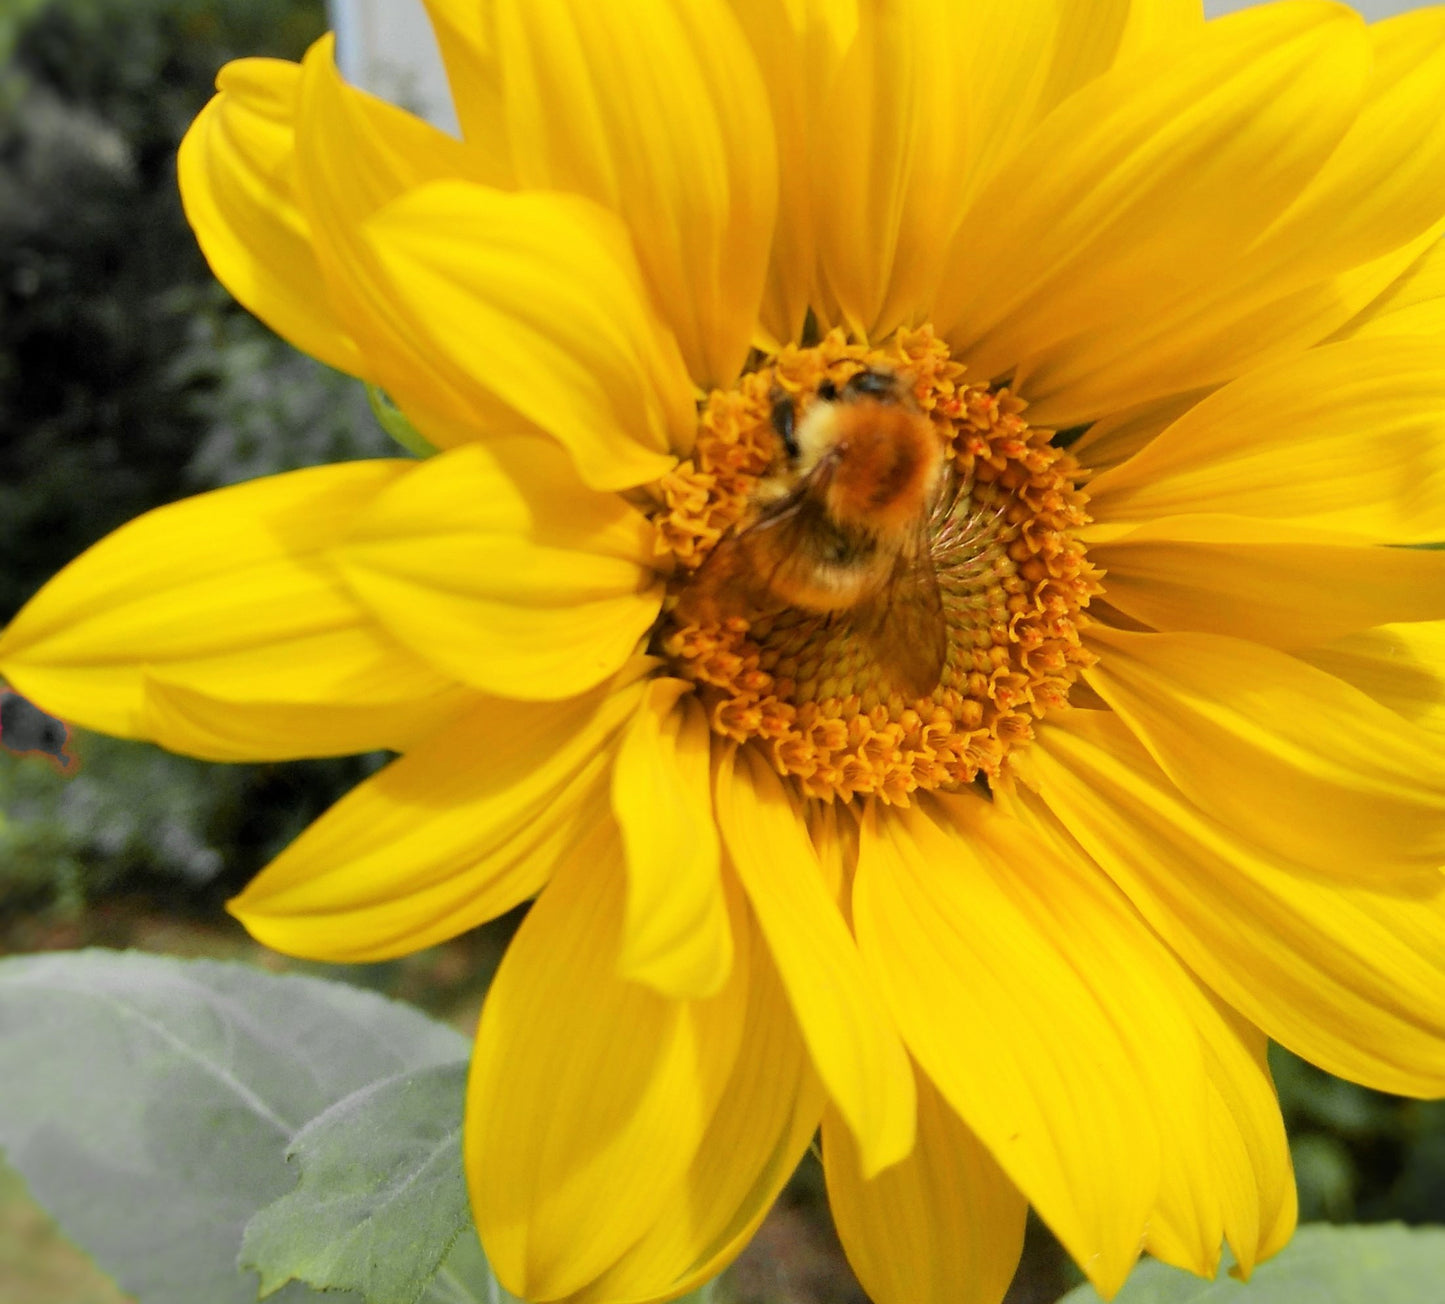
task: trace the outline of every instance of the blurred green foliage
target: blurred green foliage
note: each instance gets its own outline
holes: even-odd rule
[[[201,490],[304,465],[397,452],[375,421],[362,386],[295,352],[234,303],[210,276],[182,215],[175,179],[175,151],[184,131],[211,93],[217,69],[230,58],[260,53],[296,59],[325,28],[322,0],[2,0],[0,7],[0,621],[5,621],[56,570],[110,530],[152,507]],[[239,885],[311,819],[383,758],[266,766],[211,766],[113,739],[80,736],[81,775],[62,781],[42,760],[0,754],[0,918],[22,908],[72,914],[98,894],[147,886],[199,904]]]
[[[1412,1223],[1445,1222],[1445,1101],[1417,1101],[1392,1097],[1333,1077],[1276,1046],[1272,1046],[1270,1060],[1290,1137],[1304,1221],[1372,1222],[1396,1219]]]

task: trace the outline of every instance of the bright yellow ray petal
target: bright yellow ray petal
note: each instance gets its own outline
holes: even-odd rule
[[[1185,979],[1178,993],[1192,992],[1189,1008],[1204,1044],[1209,1085],[1205,1170],[1191,1170],[1182,1164],[1167,1165],[1160,1205],[1152,1216],[1147,1248],[1154,1256],[1198,1274],[1203,1266],[1198,1254],[1200,1213],[1212,1214],[1217,1203],[1220,1221],[1241,1275],[1247,1278],[1257,1263],[1280,1250],[1294,1232],[1298,1207],[1287,1137],[1267,1062],[1265,1037],[1227,1006]],[[1217,1266],[1217,1253],[1211,1253],[1206,1270],[1211,1274]]]
[[[961,8],[944,0],[860,0],[858,33],[840,60],[828,91],[822,123],[827,139],[816,140],[810,162],[822,289],[855,335],[879,339],[901,324],[917,325],[930,307],[950,238],[965,213],[969,172],[985,166],[996,137],[989,133],[993,117],[1023,116],[1042,88],[1053,31],[1053,6],[1045,0],[987,0]],[[970,133],[980,143],[970,158]]]
[[[1391,890],[1371,881],[1369,859],[1362,859],[1355,877],[1327,881],[1267,852],[1191,804],[1116,717],[1106,712],[1080,711],[1067,716],[1067,727],[1044,725],[1028,754],[1028,774],[1057,818],[1123,889],[1156,931],[1204,981],[1269,1036],[1337,1075],[1400,1094],[1433,1096],[1445,1091],[1445,877],[1432,869]],[[1249,788],[1251,776],[1241,772],[1233,782]],[[1310,817],[1324,816],[1326,807],[1317,802]]]
[[[1152,956],[1152,982],[1192,1025],[1202,1058],[1205,1091],[1165,1129],[1160,1192],[1149,1221],[1146,1245],[1152,1254],[1198,1275],[1213,1276],[1218,1267],[1222,1238],[1227,1238],[1246,1275],[1257,1260],[1275,1252],[1287,1239],[1297,1213],[1290,1156],[1281,1114],[1265,1058],[1266,1040],[1234,1011],[1222,1003],[1150,935],[1135,934],[1130,945]],[[998,809],[1029,826],[1078,877],[1103,876],[1100,869],[1031,792],[1016,785],[1003,785],[993,794]]]
[[[178,179],[186,215],[213,272],[236,299],[296,347],[336,368],[358,376],[364,372],[362,355],[333,310],[313,246],[310,224],[297,202],[293,181],[295,116],[300,77],[300,66],[284,61],[258,58],[235,61],[223,68],[217,79],[219,92],[194,120],[181,144],[177,159]]]
[[[1089,23],[1076,23],[1068,5],[1051,0],[984,0],[966,6],[948,5],[930,16],[943,24],[918,31],[917,38],[943,48],[955,62],[957,86],[963,92],[945,113],[957,113],[966,131],[964,177],[958,198],[961,204],[968,204],[1048,110],[1106,65],[1105,49],[1116,40],[1129,0],[1107,0],[1093,8]],[[1064,40],[1066,30],[1074,42],[1066,48]],[[939,39],[944,30],[953,34],[952,39]]]
[[[1445,736],[1445,619],[1412,623],[1387,625],[1348,636],[1329,645],[1299,652],[1300,658],[1349,683],[1417,725],[1439,736]]]
[[[1123,314],[1107,325],[1059,342],[1026,360],[1014,382],[1034,402],[1033,417],[1042,423],[1071,423],[1163,394],[1218,383],[1320,340],[1390,281],[1414,255],[1410,243],[1438,233],[1445,206],[1438,179],[1445,166],[1445,10],[1433,9],[1400,16],[1368,28],[1374,63],[1368,94],[1357,120],[1312,181],[1263,236],[1246,250],[1230,251],[1206,270],[1208,278],[1153,310]]]
[[[1445,341],[1398,337],[1347,341],[1314,349],[1290,361],[1245,375],[1199,403],[1134,457],[1090,481],[1091,513],[1101,523],[1141,522],[1164,516],[1214,513],[1256,517],[1339,531],[1379,543],[1423,543],[1445,538]]]
[[[695,395],[674,341],[655,319],[625,231],[615,216],[580,198],[549,194],[511,194],[462,182],[442,182],[407,193],[367,221],[364,235],[386,280],[388,293],[427,356],[442,359],[457,388],[494,429],[541,429],[569,448],[585,481],[599,488],[616,489],[657,479],[675,464],[669,449],[690,450],[696,420]]]
[[[952,8],[946,14],[951,48],[964,101],[959,110],[969,122],[967,179],[963,198],[970,202],[997,170],[1012,157],[1032,129],[1059,104],[1113,66],[1185,36],[1196,36],[1204,20],[1200,0],[1098,0],[1086,5],[1064,0],[986,0]]]
[[[849,899],[852,872],[857,860],[858,826],[856,814],[841,803],[815,803],[808,812],[808,829],[827,891],[851,925],[851,903]]]
[[[1357,114],[1369,68],[1369,48],[1360,19],[1340,5],[1298,0],[1246,10],[1206,25],[1196,36],[1164,46],[1153,55],[1145,78],[1130,59],[1087,85],[1052,112],[981,192],[956,235],[933,321],[977,376],[995,376],[1051,343],[1125,319],[1135,320],[1207,280],[1214,268],[1260,235],[1317,172]]]
[[[377,648],[391,641],[379,632],[340,631],[306,640],[210,660],[197,677],[203,688],[192,687],[184,667],[145,670],[139,734],[173,751],[216,761],[271,761],[351,754],[379,750],[405,751],[467,709],[479,695],[457,685],[397,645],[390,655],[378,657]]]
[[[1101,659],[1085,679],[1126,723],[1185,795],[1239,834],[1309,867],[1346,879],[1359,874],[1378,884],[1445,865],[1445,750],[1356,689],[1286,654],[1240,640],[1202,633],[1139,634],[1097,627],[1089,633]]]
[[[748,895],[795,1012],[814,1063],[832,1101],[857,1137],[866,1174],[871,1176],[907,1155],[914,1142],[914,1095],[912,1071],[892,1021],[869,980],[848,927],[828,891],[801,813],[774,772],[749,750],[723,756],[716,778],[716,811],[726,850]]]
[[[722,0],[643,0],[621,7],[587,0],[495,0],[495,33],[512,154],[523,187],[579,192],[620,214],[629,227],[657,306],[674,330],[693,378],[704,386],[730,384],[744,362],[753,333],[771,244],[777,192],[776,165],[766,92],[737,22]]]
[[[148,674],[241,702],[279,701],[345,707],[356,703],[350,684],[396,680],[395,700],[424,699],[447,690],[454,680],[426,668],[375,621],[321,557],[377,495],[400,480],[416,463],[378,460],[298,471],[214,491],[149,512],[107,537],[65,568],[14,619],[0,639],[0,669],[23,693],[76,724],[127,737],[150,737],[184,751],[186,733],[150,734],[145,701]],[[302,717],[289,733],[276,739],[279,755],[304,753],[309,743]],[[372,745],[379,745],[389,730],[378,715]],[[363,728],[364,703],[354,719]]]
[[[496,700],[486,702],[349,793],[276,858],[228,907],[259,941],[288,953],[337,962],[387,958],[435,944],[494,917],[537,892],[578,837],[607,815],[608,775],[614,739],[641,702],[642,682],[600,689],[570,702],[540,705]]]
[[[658,678],[649,687],[645,702],[622,739],[613,774],[612,805],[625,847],[628,885],[620,973],[626,979],[647,983],[666,995],[688,997],[714,996],[726,979],[732,963],[732,945],[720,873],[720,846],[711,803],[710,732],[704,712],[685,681]]]
[[[1128,6],[1114,61],[1118,62],[1145,52],[1167,42],[1196,36],[1205,19],[1203,0],[1133,0]],[[1073,23],[1079,21],[1072,11],[1077,7],[1064,0],[1064,7]]]
[[[1435,239],[1421,256],[1382,294],[1337,332],[1336,338],[1342,339],[1402,335],[1419,335],[1438,339],[1445,336],[1445,240]]]
[[[500,70],[489,31],[485,6],[475,0],[422,0],[437,40],[461,131],[469,149],[478,157],[479,180],[501,188],[511,188],[516,184],[502,107]]]
[[[825,327],[848,317],[879,334],[889,323],[926,313],[933,296],[928,274],[970,200],[1049,110],[1112,65],[1202,25],[1199,0],[1105,0],[1086,6],[1047,0],[982,0],[959,7],[914,0],[900,7],[870,0],[731,0],[767,84],[779,150],[780,206],[762,322],[771,341],[797,339],[809,301]],[[826,284],[815,290],[818,232],[822,234],[832,276],[845,288],[840,297]]]
[[[604,820],[575,844],[510,944],[484,1004],[468,1091],[464,1148],[474,1214],[490,1262],[506,1288],[525,1299],[550,1300],[571,1294],[613,1266],[648,1230],[684,1178],[733,1071],[747,1017],[751,967],[739,964],[721,993],[706,1001],[679,1002],[617,975],[625,892],[621,841],[615,826]]]
[[[817,258],[813,172],[820,153],[835,157],[825,105],[843,53],[856,37],[858,18],[855,0],[730,0],[767,88],[778,159],[778,208],[769,269],[760,310],[760,322],[770,348],[800,338],[808,306],[819,307],[815,287]]]
[[[1090,558],[1107,572],[1108,603],[1138,621],[1163,631],[1193,630],[1229,635],[1285,649],[1299,649],[1387,622],[1445,618],[1445,552],[1363,545],[1358,538],[1243,517],[1189,515],[1150,522],[1121,536],[1091,545]]]
[[[753,925],[741,929],[738,962],[751,967],[742,1048],[689,1168],[643,1236],[612,1269],[572,1298],[568,1304],[607,1304],[619,1300],[652,1300],[694,1289],[718,1274],[745,1247],[813,1139],[824,1104],[824,1091],[811,1064],[784,991],[762,938],[750,937]]]
[[[1419,236],[1445,218],[1445,199],[1437,179],[1445,161],[1445,9],[1434,7],[1396,15],[1366,28],[1373,57],[1369,87],[1358,117],[1313,181],[1250,252],[1250,259],[1277,276],[1287,270],[1292,277],[1309,270],[1332,273],[1382,257]]]
[[[1211,391],[1203,389],[1153,400],[1113,413],[1091,424],[1070,447],[1082,466],[1101,472],[1119,464],[1135,454]]]
[[[855,924],[861,950],[922,1069],[1035,1207],[1102,1292],[1117,1290],[1136,1258],[1161,1180],[1163,1139],[1200,1114],[1205,1082],[1194,1030],[1162,993],[1158,973],[1167,958],[1104,877],[1077,873],[1018,822],[1004,819],[978,798],[956,798],[924,808],[881,810],[864,827],[853,897]]]
[[[923,1075],[918,1074],[918,1142],[910,1156],[871,1180],[863,1179],[851,1135],[831,1108],[824,1114],[823,1145],[830,1209],[850,1265],[876,1304],[999,1304],[1013,1278],[1022,1250],[1027,1204],[990,1155]]]
[[[444,448],[476,437],[484,416],[465,398],[460,381],[415,333],[393,297],[364,233],[366,220],[391,201],[410,190],[444,178],[486,182],[484,160],[459,141],[406,112],[354,88],[342,79],[333,60],[334,39],[329,34],[314,44],[303,61],[298,97],[294,174],[299,204],[309,223],[314,248],[334,307],[366,360],[368,378],[385,389],[431,443]]]
[[[618,669],[633,653],[661,605],[660,581],[645,563],[651,552],[650,526],[638,512],[615,495],[594,492],[577,480],[562,449],[542,439],[524,437],[469,445],[427,460],[378,498],[331,555],[356,593],[404,644],[467,684],[503,696],[554,700],[588,690]]]

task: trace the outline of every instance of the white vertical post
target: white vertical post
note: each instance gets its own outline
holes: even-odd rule
[[[328,0],[328,11],[337,36],[337,59],[343,76],[354,85],[407,108],[450,133],[457,134],[457,121],[435,39],[421,0]]]

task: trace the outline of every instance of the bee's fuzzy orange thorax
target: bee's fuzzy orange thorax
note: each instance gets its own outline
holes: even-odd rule
[[[868,399],[833,405],[832,457],[837,460],[826,491],[826,510],[840,525],[856,527],[885,538],[915,530],[928,511],[936,490],[943,461],[943,446],[927,418],[898,404]]]

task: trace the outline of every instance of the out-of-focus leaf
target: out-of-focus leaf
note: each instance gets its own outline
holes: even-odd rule
[[[258,1210],[287,1194],[297,1179],[284,1154],[294,1135],[331,1105],[374,1083],[456,1060],[468,1051],[464,1037],[408,1008],[354,988],[310,978],[272,975],[237,965],[98,950],[0,959],[0,1146],[65,1232],[143,1304],[253,1304],[257,1279],[236,1267],[244,1226]],[[320,1298],[295,1283],[271,1298],[280,1304]],[[346,1296],[328,1295],[329,1304],[344,1304]]]
[[[1141,1264],[1114,1300],[1114,1304],[1430,1304],[1445,1297],[1445,1229],[1381,1225],[1342,1227],[1319,1225],[1305,1226],[1279,1255],[1258,1267],[1247,1284],[1222,1275],[1212,1283],[1154,1261]],[[1090,1286],[1083,1286],[1068,1294],[1060,1304],[1099,1304],[1101,1298]]]

